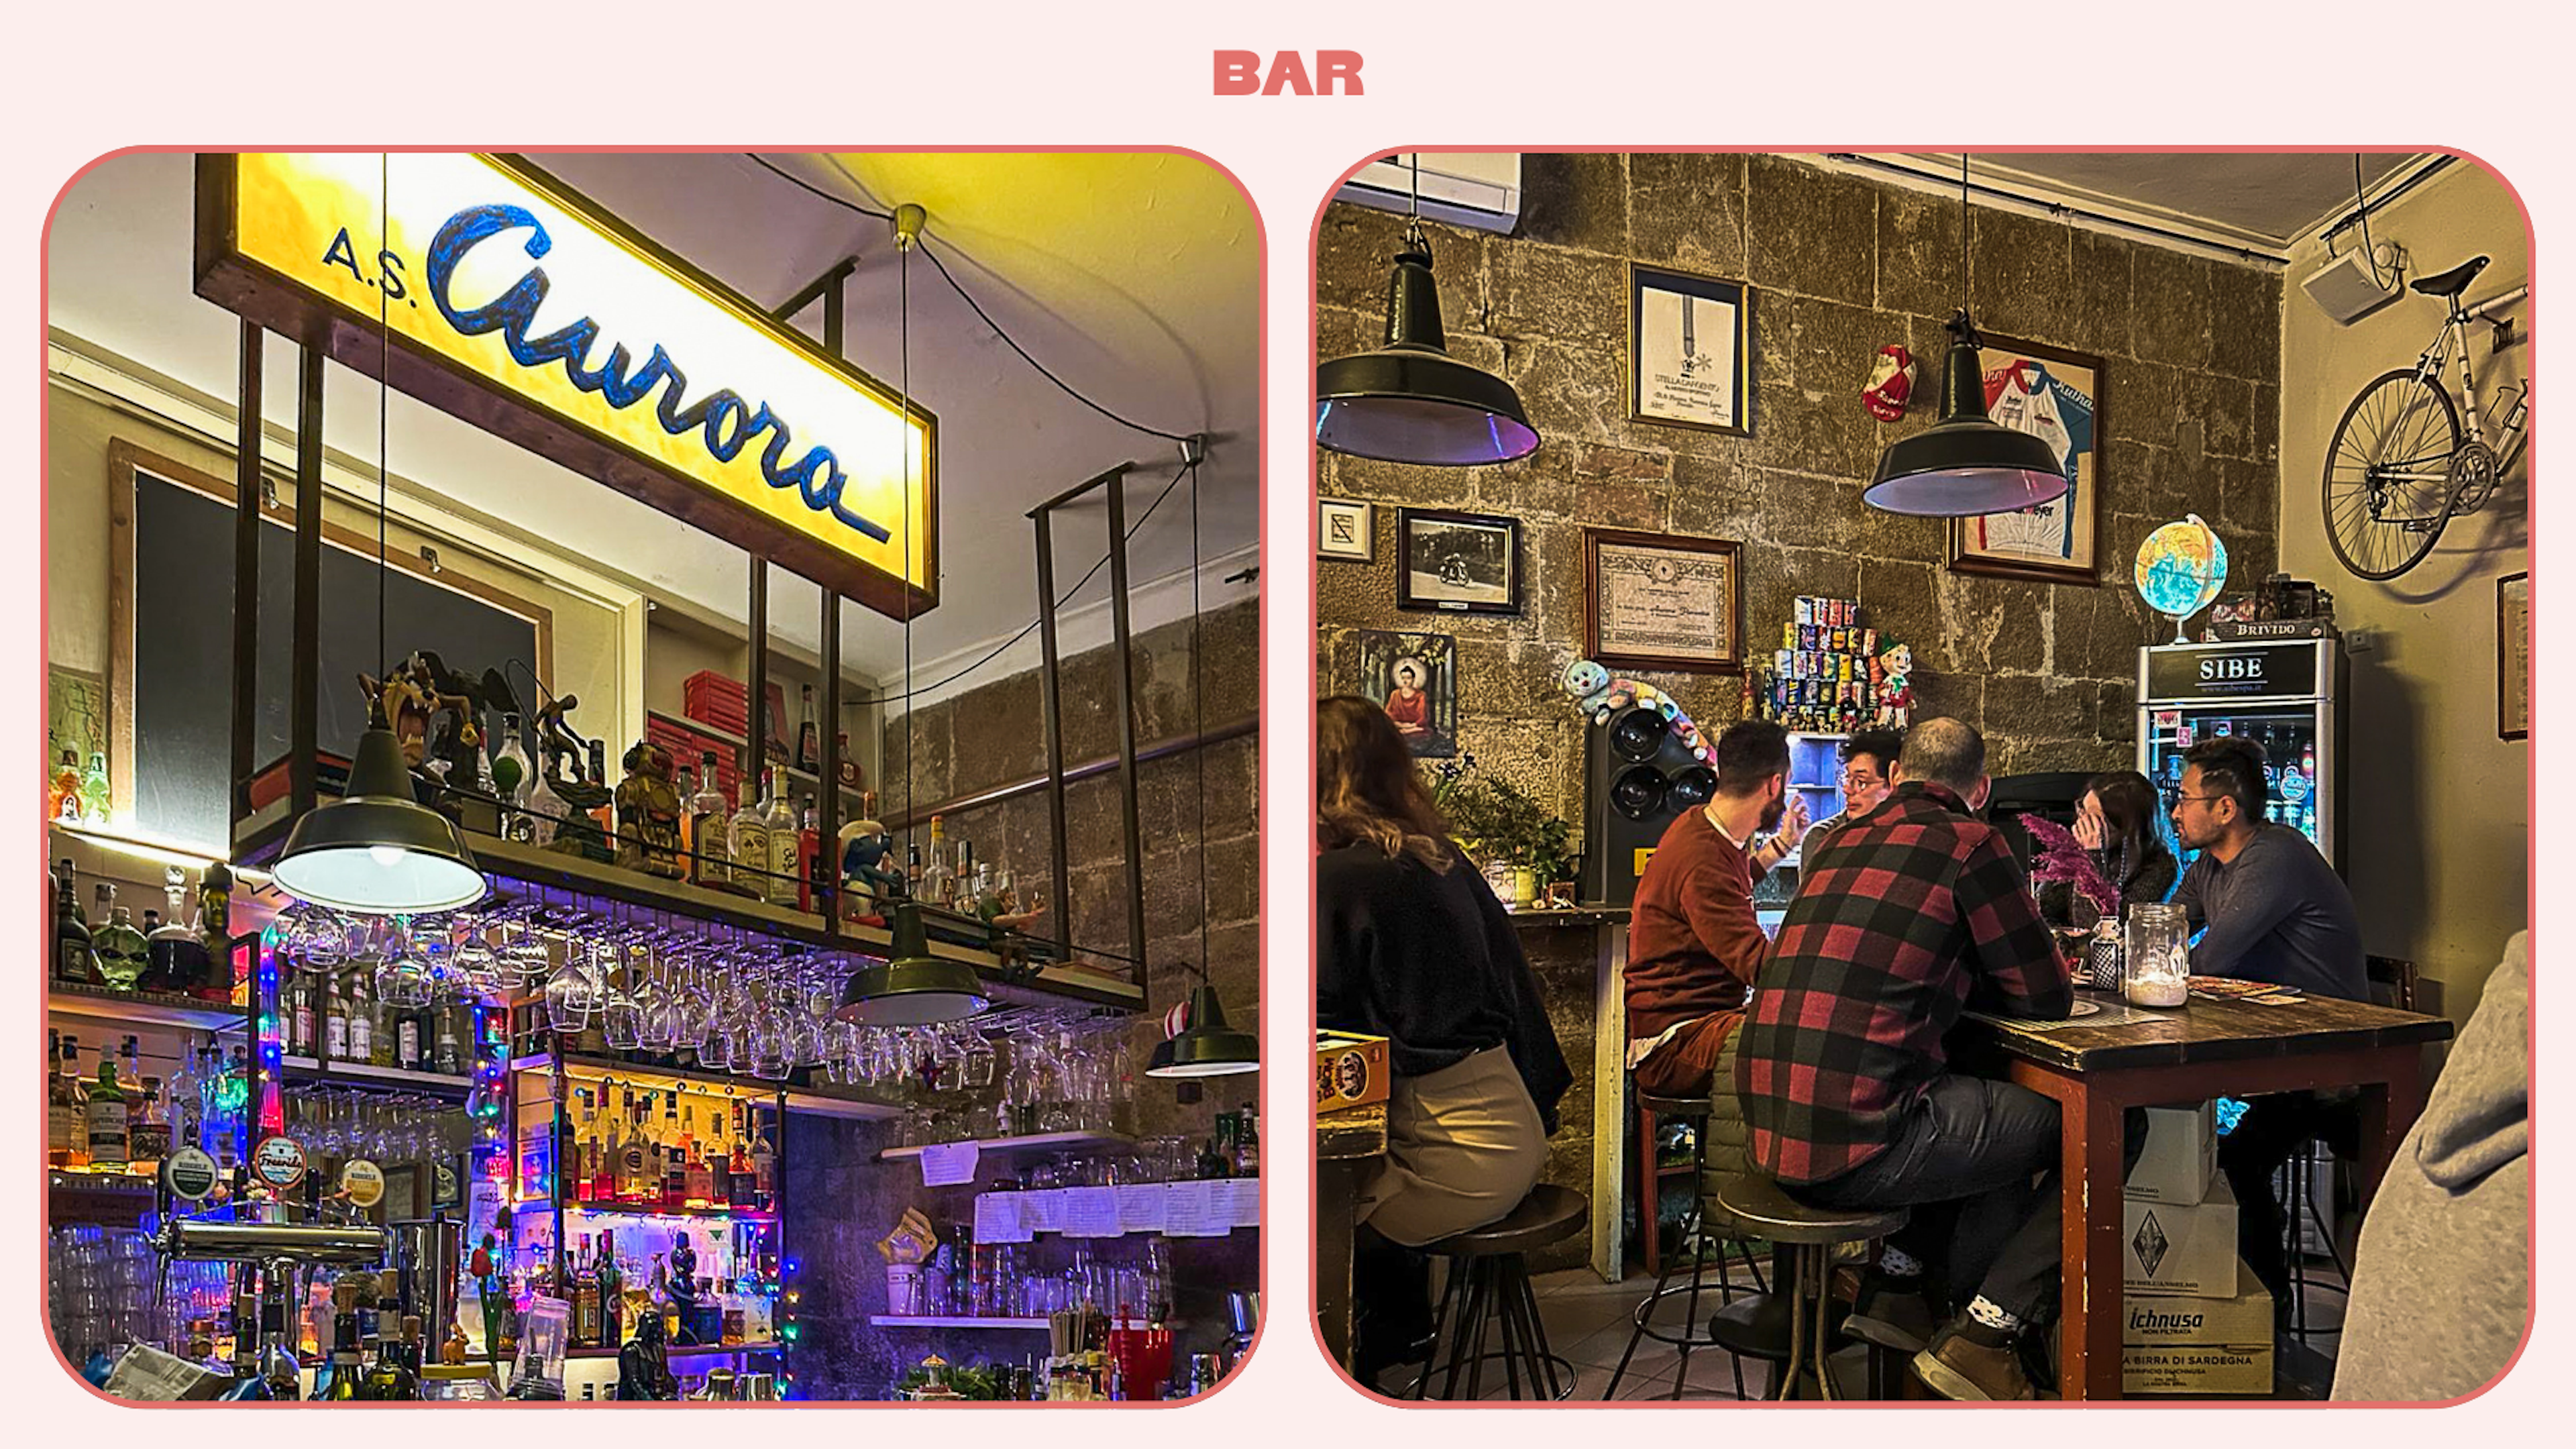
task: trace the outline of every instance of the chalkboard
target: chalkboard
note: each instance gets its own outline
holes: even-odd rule
[[[123,612],[116,664],[129,671],[133,751],[129,796],[138,826],[155,834],[211,844],[228,840],[235,509],[225,482],[146,458],[131,465],[131,504],[116,516],[130,546],[132,606]],[[541,669],[540,640],[551,623],[542,607],[499,603],[397,565],[386,572],[386,645],[395,659],[414,651],[436,652],[449,669],[474,676],[514,659]],[[344,758],[351,755],[368,717],[359,675],[383,675],[387,661],[378,653],[377,566],[371,537],[363,552],[326,534],[321,567],[319,747]],[[272,509],[261,537],[256,764],[263,768],[288,753],[293,612],[292,528]],[[530,694],[526,672],[508,667],[514,691]]]

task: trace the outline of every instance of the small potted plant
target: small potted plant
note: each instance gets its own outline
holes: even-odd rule
[[[1482,863],[1498,895],[1517,910],[1539,904],[1548,885],[1572,878],[1577,857],[1570,843],[1570,828],[1506,778],[1479,770],[1472,754],[1436,767],[1431,783],[1434,801],[1464,851]]]

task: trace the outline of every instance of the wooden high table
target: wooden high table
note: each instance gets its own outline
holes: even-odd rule
[[[1961,1046],[1998,1054],[2008,1079],[2056,1100],[2062,1113],[2062,1395],[2067,1399],[2116,1399],[2122,1395],[2123,1114],[2128,1108],[2199,1102],[2210,1098],[2347,1087],[2361,1088],[2361,1188],[2366,1204],[2423,1105],[2422,1048],[2454,1034],[2448,1020],[2325,997],[2272,1006],[2193,999],[2186,1008],[2163,1011],[2127,1007],[2128,1020],[2098,1024],[2019,1024],[1977,1015],[1964,1019],[1956,1036]],[[2115,1000],[2086,991],[2078,997],[2115,1007]]]

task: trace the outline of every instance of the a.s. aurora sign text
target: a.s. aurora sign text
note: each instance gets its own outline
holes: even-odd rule
[[[196,272],[198,293],[372,375],[380,367],[379,317],[392,334],[391,384],[899,618],[935,605],[937,588],[936,423],[929,413],[821,349],[522,161],[462,153],[322,153],[200,157]]]

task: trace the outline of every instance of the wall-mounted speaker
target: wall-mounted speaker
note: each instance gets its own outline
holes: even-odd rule
[[[2358,249],[2340,254],[2302,280],[2301,285],[2313,301],[2339,325],[2349,325],[2397,297],[2399,276],[2394,266],[2386,269],[2387,280],[2383,283],[2381,269],[2368,253]]]
[[[1586,822],[1582,893],[1584,902],[1620,907],[1631,905],[1644,864],[1668,827],[1684,811],[1704,805],[1716,794],[1716,774],[1682,738],[1678,721],[1650,703],[1627,706],[1588,732],[1586,779]]]

